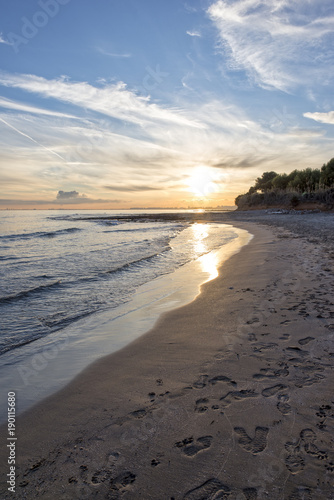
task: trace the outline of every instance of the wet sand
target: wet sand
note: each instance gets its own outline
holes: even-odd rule
[[[334,356],[333,261],[330,225],[334,218],[319,215],[312,235],[304,216],[295,215],[287,225],[281,217],[240,214],[211,214],[209,218],[233,224],[254,234],[253,240],[223,265],[218,278],[203,285],[201,294],[192,303],[163,315],[152,330],[123,349],[90,366],[64,389],[21,416],[17,421],[18,457],[16,498],[75,499],[91,498],[160,500],[275,499],[334,499],[334,427],[333,364]],[[1,498],[13,498],[3,481],[7,468],[1,447]],[[3,428],[0,441],[6,441]],[[322,219],[324,232],[319,233]]]

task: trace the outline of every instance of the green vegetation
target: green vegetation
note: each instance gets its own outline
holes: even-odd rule
[[[303,170],[294,170],[289,174],[278,174],[272,171],[263,173],[261,177],[256,179],[255,183],[246,194],[240,195],[234,200],[239,209],[260,208],[267,206],[297,207],[302,204],[319,204],[331,210],[334,206],[334,157],[328,163],[323,165],[320,169],[315,169],[307,168]]]

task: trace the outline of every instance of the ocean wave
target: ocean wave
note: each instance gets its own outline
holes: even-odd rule
[[[4,354],[7,352],[17,348],[28,344],[33,342],[38,339],[41,338],[41,335],[34,335],[34,336],[22,339],[23,340],[18,340],[14,341],[10,338],[8,343],[4,342],[4,344],[0,346],[0,355]]]
[[[108,276],[115,274],[124,272],[124,271],[128,272],[139,267],[142,267],[143,264],[150,263],[153,259],[157,258],[166,252],[171,250],[171,246],[167,246],[154,253],[153,253],[123,264],[117,267],[107,270],[100,272],[95,275],[83,277],[80,278],[74,282],[71,282],[72,287],[76,283],[95,282],[99,279],[104,279]]]
[[[108,276],[126,271],[128,272],[146,263],[150,263],[155,258],[167,251],[171,249],[168,245],[158,251],[126,263],[114,268],[102,271],[102,272],[70,281],[66,285],[74,286],[80,283],[95,282],[100,279],[104,279]],[[15,294],[2,297],[0,297],[0,305],[14,302],[25,298],[37,293],[48,291],[64,284],[61,280],[59,280],[48,284],[40,285],[36,287],[21,291]],[[47,274],[39,277],[44,279],[48,278]]]
[[[0,261],[15,260],[20,260],[20,257],[12,256],[0,256]]]
[[[116,228],[111,230],[106,230],[102,232],[104,233],[118,233],[127,232],[131,233],[140,232],[147,232],[161,230],[161,226],[157,227],[143,227],[145,226],[138,228],[124,229],[120,229]],[[180,230],[186,227],[185,225],[178,224],[178,225],[169,226],[165,229],[167,229],[170,231],[176,230]]]
[[[13,339],[12,337],[9,339],[3,339],[0,343],[0,355],[31,343],[42,338],[49,334],[61,330],[70,324],[75,322],[95,312],[94,310],[90,311],[84,311],[76,314],[65,316],[60,319],[57,318],[58,314],[44,318],[38,318],[38,320],[42,329],[36,332],[38,329],[36,324],[34,330],[36,331],[32,334],[27,335],[22,338],[22,336],[18,336]]]
[[[82,229],[80,228],[72,227],[74,228],[70,228],[53,231],[28,233],[16,234],[6,235],[0,236],[1,241],[2,240],[18,240],[22,239],[41,238],[52,238],[57,236],[60,235],[82,231]]]
[[[1,297],[0,298],[0,304],[13,302],[29,296],[47,289],[53,288],[62,284],[60,280],[57,281],[49,284],[43,285],[38,286],[30,289],[24,290],[12,295]]]
[[[131,268],[135,268],[137,265],[137,267],[145,262],[150,262],[155,258],[159,256],[163,253],[172,249],[169,247],[167,247],[160,250],[159,251],[148,256],[145,256],[139,259],[134,260],[124,264],[118,267],[105,272],[100,274],[110,274],[123,271],[124,270],[128,270]]]

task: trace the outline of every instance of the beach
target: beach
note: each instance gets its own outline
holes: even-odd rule
[[[201,219],[229,224],[255,235],[251,241],[222,265],[218,278],[202,285],[201,293],[191,303],[162,315],[152,329],[122,349],[92,364],[61,391],[43,401],[17,419],[16,497],[25,499],[99,499],[190,500],[247,499],[334,499],[334,427],[333,366],[334,314],[332,293],[334,279],[333,214],[303,213],[272,214],[261,212],[212,213],[202,214]],[[13,498],[5,479],[8,451],[1,447],[1,499]],[[1,427],[1,443],[7,440],[7,427]]]

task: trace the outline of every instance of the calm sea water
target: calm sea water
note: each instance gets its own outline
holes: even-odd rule
[[[104,310],[114,309],[129,301],[138,287],[164,274],[171,273],[181,266],[227,243],[237,237],[236,233],[217,224],[190,224],[171,221],[165,222],[127,222],[123,220],[80,220],[84,217],[100,217],[117,214],[113,211],[102,213],[98,211],[82,211],[78,213],[67,211],[2,211],[0,215],[0,315],[1,319],[0,356],[68,327],[82,318]],[[134,216],[133,211],[119,213]]]

